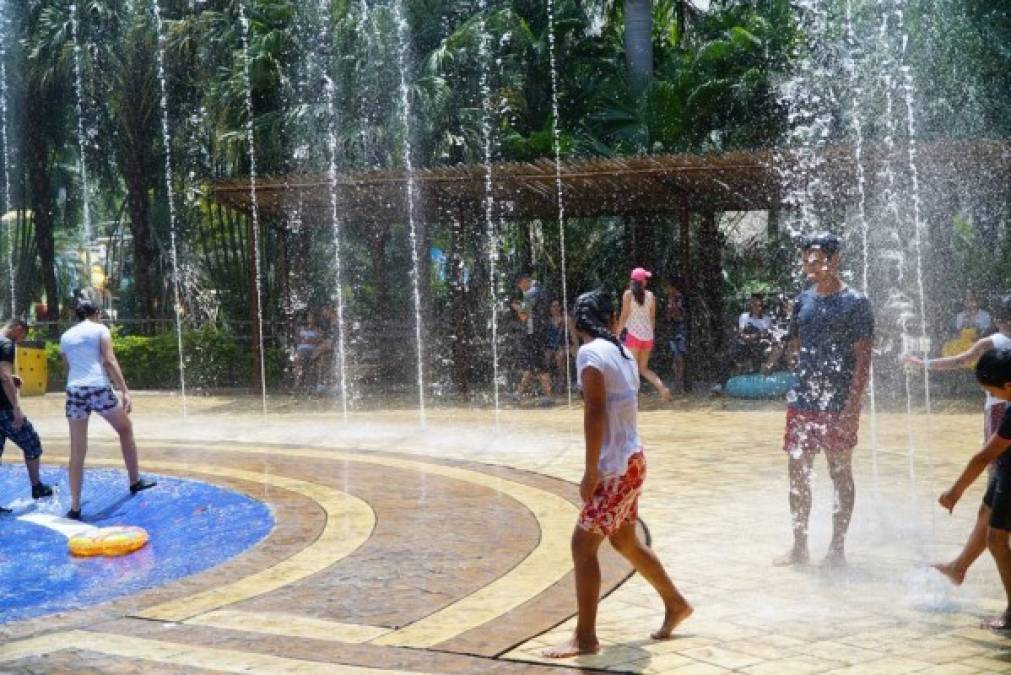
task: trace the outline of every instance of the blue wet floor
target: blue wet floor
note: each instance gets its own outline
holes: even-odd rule
[[[66,536],[50,529],[17,518],[34,512],[64,515],[70,503],[66,469],[43,469],[43,481],[53,485],[57,494],[52,498],[32,502],[24,465],[8,464],[0,467],[0,505],[14,510],[13,515],[0,515],[0,624],[90,606],[156,586],[212,568],[254,546],[270,533],[275,521],[268,505],[231,490],[196,481],[144,474],[157,480],[159,486],[131,497],[125,472],[108,469],[86,470],[82,505],[85,522],[96,527],[128,525],[144,527],[150,534],[148,546],[125,557],[77,559],[68,554]]]

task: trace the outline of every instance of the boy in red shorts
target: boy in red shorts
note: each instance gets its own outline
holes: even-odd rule
[[[579,490],[584,504],[572,537],[572,548],[578,612],[577,626],[571,641],[543,652],[546,657],[565,658],[598,652],[600,648],[595,629],[601,581],[597,551],[606,538],[659,593],[664,602],[665,614],[661,628],[651,635],[655,639],[668,639],[678,625],[690,616],[693,610],[671,581],[658,558],[636,535],[637,506],[646,472],[646,462],[637,428],[638,367],[614,334],[617,322],[610,297],[600,291],[580,295],[575,308],[577,333],[583,342],[577,357],[577,369],[584,399],[584,424],[586,466]]]
[[[802,263],[806,278],[814,285],[799,295],[795,303],[788,336],[788,348],[797,353],[796,371],[798,383],[788,396],[784,449],[788,453],[789,499],[795,543],[788,553],[775,561],[775,565],[796,565],[809,563],[808,526],[812,500],[811,489],[814,457],[821,451],[825,452],[835,492],[832,541],[824,564],[831,566],[845,565],[845,541],[855,501],[855,489],[852,471],[852,451],[856,445],[862,399],[869,377],[874,328],[874,319],[870,303],[864,295],[846,286],[839,276],[841,240],[829,233],[821,233],[803,240]]]

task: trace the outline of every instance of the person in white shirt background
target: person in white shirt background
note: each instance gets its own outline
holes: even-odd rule
[[[752,373],[759,370],[766,357],[766,353],[772,344],[772,331],[774,324],[774,318],[766,311],[764,294],[759,293],[752,293],[749,299],[747,310],[739,316],[735,354],[733,360],[733,367],[736,372]]]
[[[956,334],[967,328],[975,328],[977,337],[984,337],[993,332],[992,319],[990,313],[981,308],[978,298],[973,290],[967,289],[965,293],[962,310],[956,316],[955,328]]]

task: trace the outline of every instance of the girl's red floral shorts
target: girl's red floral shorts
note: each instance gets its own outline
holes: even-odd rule
[[[625,474],[620,476],[615,475],[605,477],[600,481],[589,502],[585,503],[579,515],[578,526],[586,531],[608,537],[627,522],[635,522],[638,516],[638,499],[641,493],[646,474],[646,461],[644,452],[640,450],[629,457]]]

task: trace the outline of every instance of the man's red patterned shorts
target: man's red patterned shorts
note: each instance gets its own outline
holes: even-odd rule
[[[831,412],[800,410],[788,406],[784,442],[784,450],[794,456],[798,457],[803,454],[816,453],[823,450],[827,453],[845,453],[851,451],[857,444],[857,428],[847,429],[842,420],[842,414],[838,412]]]

